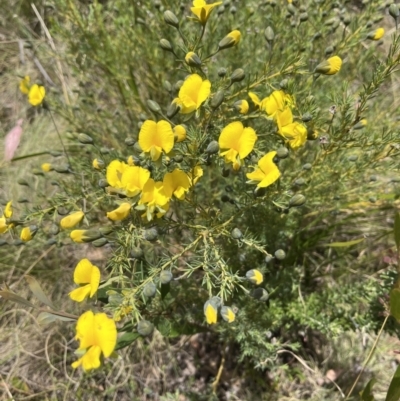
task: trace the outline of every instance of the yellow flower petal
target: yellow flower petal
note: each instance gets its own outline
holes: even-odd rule
[[[136,196],[142,191],[144,186],[150,177],[150,171],[139,166],[130,166],[125,169],[120,183],[122,188],[126,189],[126,195],[130,197]]]
[[[0,234],[1,234],[5,233],[8,229],[8,225],[6,223],[6,218],[4,217],[0,217]]]
[[[22,93],[27,95],[29,93],[30,81],[30,77],[28,76],[26,76],[20,81],[19,88]]]
[[[119,188],[119,189],[123,187],[121,181],[122,175],[125,170],[128,166],[125,163],[118,160],[114,160],[108,165],[106,175],[107,181],[109,185],[115,188]]]
[[[119,221],[124,219],[128,217],[130,213],[131,208],[131,204],[129,203],[122,203],[118,208],[110,212],[107,212],[107,218],[114,221]]]
[[[201,77],[197,74],[192,74],[187,77],[184,82],[180,89],[178,97],[181,105],[182,105],[181,113],[185,114],[190,113],[198,109],[205,100],[209,97],[211,90],[211,82],[207,80],[203,81]]]
[[[171,126],[169,122],[162,120],[157,123],[150,120],[146,120],[143,124],[140,130],[139,135],[139,139],[138,141],[140,146],[144,152],[151,152],[152,160],[155,161],[160,157],[161,149],[168,153],[172,150],[174,143],[174,134]]]
[[[166,196],[170,199],[173,195],[182,201],[185,197],[185,193],[189,190],[190,186],[190,182],[189,178],[186,173],[181,170],[176,169],[171,173],[165,174],[163,181],[163,186]]]
[[[96,345],[99,345],[105,357],[109,357],[112,353],[115,347],[117,339],[117,331],[115,323],[113,319],[108,318],[105,313],[99,313],[94,316],[94,328],[96,341]]]
[[[21,240],[27,242],[31,240],[32,240],[33,236],[31,232],[29,227],[24,227],[21,232],[20,237]]]
[[[43,101],[45,97],[45,88],[36,84],[34,84],[29,90],[28,96],[28,100],[29,102],[32,106],[36,106],[40,105]]]
[[[88,297],[91,291],[91,287],[90,284],[87,284],[87,285],[79,287],[70,292],[69,295],[71,299],[77,302],[81,302],[87,297]]]
[[[13,213],[12,205],[12,201],[8,201],[6,205],[3,214],[5,218],[11,218]]]
[[[52,170],[53,169],[51,164],[49,163],[43,163],[41,166],[42,171],[44,172],[48,172]]]
[[[186,138],[186,130],[184,126],[182,125],[176,125],[173,130],[174,132],[174,137],[176,141],[177,142],[181,142],[185,140]]]
[[[246,175],[249,180],[255,181],[259,181],[257,187],[266,187],[270,185],[276,181],[280,177],[281,173],[276,165],[273,160],[276,155],[275,151],[268,153],[261,158],[258,163],[258,168],[253,172]]]
[[[91,263],[88,259],[84,258],[85,259],[80,260],[76,267],[75,266],[74,275],[74,280],[75,284],[86,284],[91,282],[92,275],[92,271],[94,267],[98,270],[98,268]]]
[[[217,310],[211,302],[208,302],[208,303],[205,309],[205,314],[206,320],[208,324],[213,324],[217,323]]]
[[[65,229],[73,228],[74,227],[81,222],[85,214],[81,211],[77,211],[61,219],[60,224],[61,227]]]
[[[218,2],[210,4],[208,4],[203,0],[194,0],[193,2],[193,6],[191,9],[192,13],[197,17],[200,22],[204,25],[207,21],[213,8],[217,6],[222,4],[222,2]]]

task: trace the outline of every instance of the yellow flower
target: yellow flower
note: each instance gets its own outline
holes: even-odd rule
[[[209,300],[205,303],[204,308],[204,312],[206,319],[207,323],[211,325],[217,323],[217,308],[215,304],[211,301]]]
[[[40,105],[43,101],[45,97],[45,88],[36,84],[34,84],[29,90],[28,96],[28,100],[29,102],[32,106],[36,106]]]
[[[339,72],[341,68],[342,64],[342,60],[341,58],[337,56],[333,56],[328,59],[328,60],[324,61],[317,66],[314,71],[316,73],[327,75],[333,75]]]
[[[95,314],[91,311],[87,311],[80,316],[77,322],[76,331],[76,338],[80,343],[78,351],[85,351],[84,355],[79,359],[72,363],[72,367],[76,368],[82,365],[83,369],[86,371],[100,367],[100,356],[102,352],[105,358],[111,355],[115,348],[117,340],[117,331],[115,323],[113,319],[107,317],[106,313],[99,313]]]
[[[258,168],[252,172],[246,174],[247,178],[252,182],[259,182],[256,187],[266,187],[272,184],[280,177],[281,173],[276,165],[273,160],[277,152],[273,151],[263,156],[258,162]]]
[[[293,101],[292,100],[291,96],[286,94],[281,90],[277,91],[273,91],[270,96],[269,96],[265,99],[264,100],[264,108],[267,114],[272,117],[276,115],[277,112],[284,110],[284,109],[287,105],[291,105]]]
[[[362,119],[352,127],[354,128],[352,129],[356,130],[364,128],[367,124],[367,119]]]
[[[248,94],[250,98],[255,105],[261,109],[259,110],[264,110],[265,108],[265,102],[267,98],[265,98],[262,100],[260,99],[256,93],[252,92],[248,92]]]
[[[27,95],[29,92],[30,82],[30,78],[29,76],[25,76],[20,82],[19,87],[20,91],[24,94]]]
[[[92,163],[92,167],[95,169],[100,170],[104,167],[104,162],[100,159],[94,158],[96,159],[93,159]]]
[[[176,169],[171,173],[165,174],[163,181],[164,192],[168,198],[172,198],[173,195],[180,200],[185,200],[185,193],[189,190],[190,186],[190,181],[188,175],[180,169]]]
[[[299,148],[305,144],[307,139],[307,129],[304,125],[299,122],[293,122],[293,116],[290,108],[286,108],[281,112],[277,112],[276,119],[278,127],[278,131],[280,135],[287,139],[290,145],[294,149]]]
[[[141,128],[139,133],[139,137],[138,141],[141,148],[144,152],[149,152],[152,160],[155,161],[159,159],[163,149],[167,154],[172,150],[174,143],[174,134],[171,126],[169,122],[162,120],[157,123],[151,120],[146,120],[143,124]]]
[[[32,240],[36,232],[36,230],[31,230],[31,227],[24,227],[21,232],[20,237],[21,240],[25,242]]]
[[[110,212],[107,212],[107,218],[114,221],[119,221],[124,219],[128,217],[130,212],[131,207],[131,203],[122,203],[118,208]]]
[[[85,214],[81,211],[77,211],[61,219],[60,224],[61,227],[65,229],[73,228],[74,227],[81,222]]]
[[[84,243],[93,241],[102,237],[102,234],[96,230],[74,230],[70,233],[70,237],[74,242],[79,243]]]
[[[198,109],[202,104],[209,97],[211,90],[211,83],[208,79],[203,81],[201,77],[197,74],[192,74],[187,77],[184,82],[180,89],[178,96],[174,101],[177,105],[181,107],[181,113],[186,114],[190,113]]]
[[[235,318],[235,314],[231,307],[226,306],[222,306],[221,309],[221,315],[223,319],[229,323],[230,323],[234,322]]]
[[[100,280],[100,271],[98,267],[93,265],[88,259],[82,259],[77,265],[74,271],[74,283],[79,285],[80,284],[87,284],[77,288],[69,293],[71,299],[77,302],[82,302],[88,295],[91,299],[96,292],[99,286]]]
[[[385,32],[384,28],[379,28],[369,34],[367,35],[368,39],[375,40],[375,41],[379,40],[383,37]]]
[[[218,46],[219,50],[227,49],[236,45],[240,42],[241,36],[241,34],[239,30],[234,30],[227,35],[220,41]]]
[[[196,165],[193,169],[188,175],[191,185],[192,186],[194,186],[203,175],[203,169],[198,165]]]
[[[134,166],[135,164],[133,157],[133,156],[130,155],[127,159],[127,162],[129,166]]]
[[[106,175],[107,181],[111,187],[119,190],[128,197],[132,197],[138,195],[142,190],[145,184],[150,177],[150,172],[142,167],[136,166],[130,166],[124,163],[117,160],[114,160],[108,165]]]
[[[251,269],[253,270],[249,270],[246,274],[247,279],[250,281],[254,284],[258,285],[262,283],[263,281],[263,275],[260,271],[256,269]]]
[[[176,125],[173,130],[174,134],[174,138],[176,142],[181,142],[185,140],[187,135],[186,134],[186,128],[182,125]]]
[[[146,217],[148,221],[152,220],[155,213],[159,217],[163,216],[167,212],[169,208],[169,202],[170,198],[166,194],[164,190],[162,182],[155,182],[151,177],[146,183],[143,189],[141,197],[136,208],[138,210],[146,210],[142,217]]]
[[[194,0],[193,2],[193,6],[191,9],[192,13],[197,17],[200,22],[204,25],[207,21],[213,8],[222,4],[222,1],[213,3],[211,4],[207,4],[205,0]]]
[[[3,214],[5,218],[11,218],[13,213],[12,205],[12,201],[10,201],[6,204]]]
[[[5,233],[8,229],[8,226],[6,222],[6,218],[5,217],[1,217],[0,220],[0,234],[1,234]]]
[[[235,170],[239,169],[242,163],[242,160],[252,151],[257,138],[256,133],[252,127],[244,128],[242,122],[233,122],[223,129],[219,138],[219,143],[220,149],[229,149],[219,154],[225,157],[225,162],[227,163],[231,162]]]
[[[235,109],[241,114],[247,114],[249,109],[249,105],[247,101],[245,100],[240,100],[234,103],[234,105]]]
[[[192,52],[188,52],[185,57],[185,61],[189,66],[196,67],[200,67],[202,63],[201,60],[197,54],[191,51]]]
[[[53,168],[51,164],[49,163],[43,163],[41,166],[42,171],[44,172],[48,172],[52,170],[53,170]]]

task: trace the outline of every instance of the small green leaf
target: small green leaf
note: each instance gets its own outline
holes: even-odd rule
[[[125,332],[118,340],[115,349],[115,351],[123,348],[128,346],[132,343],[138,338],[140,337],[140,334],[136,332],[132,333]]]
[[[0,290],[0,297],[4,298],[4,299],[19,303],[26,306],[35,308],[35,306],[31,303],[25,299],[10,291],[6,290],[2,290],[1,292]]]
[[[385,401],[396,401],[400,400],[400,364],[397,368],[395,373],[392,379],[386,396]]]
[[[395,216],[394,229],[394,236],[397,249],[399,250],[400,242],[400,214],[398,211]]]
[[[395,288],[390,291],[390,300],[389,305],[390,303],[390,313],[399,323],[400,321],[400,289]]]
[[[155,319],[154,323],[157,329],[162,335],[164,337],[169,337],[171,332],[171,322],[168,320],[162,317],[158,317],[160,318]]]
[[[36,297],[39,300],[43,303],[50,307],[51,309],[55,309],[55,308],[44,292],[37,280],[33,277],[26,274],[25,278],[28,283],[29,287],[32,292]]]
[[[69,317],[58,315],[48,312],[41,312],[38,316],[37,321],[38,319],[39,324],[43,324],[43,325],[51,323],[58,320],[68,322],[75,321],[77,320]]]
[[[368,382],[366,386],[362,392],[360,392],[361,400],[364,401],[373,401],[375,400],[374,396],[372,392],[372,388],[374,385],[376,381],[374,378]]]
[[[331,247],[339,248],[342,247],[347,247],[355,245],[365,240],[365,238],[361,238],[355,240],[344,242],[333,242],[328,244],[324,244],[324,246]]]

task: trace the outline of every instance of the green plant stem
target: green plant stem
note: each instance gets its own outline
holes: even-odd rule
[[[71,168],[71,165],[72,167],[71,161],[69,157],[68,153],[62,139],[59,131],[56,124],[52,113],[50,109],[48,109],[50,115],[54,126],[56,130],[58,136],[62,146],[65,154],[67,158],[68,162]]]

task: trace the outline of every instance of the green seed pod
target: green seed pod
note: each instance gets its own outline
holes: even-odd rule
[[[312,165],[311,163],[307,163],[303,165],[302,168],[304,170],[310,170],[312,169]]]
[[[274,41],[275,35],[273,30],[272,27],[268,26],[265,30],[264,32],[264,36],[267,41],[267,42],[272,43]]]
[[[0,246],[8,245],[7,241],[3,240],[5,239],[0,239]]]
[[[226,8],[222,5],[217,8],[217,12],[218,16],[219,16],[224,13],[225,9]]]
[[[154,327],[152,323],[146,320],[142,320],[138,323],[137,328],[137,332],[142,336],[147,336],[151,335],[154,329]]]
[[[295,194],[289,201],[289,207],[298,207],[304,205],[305,201],[306,203],[306,198],[304,195],[300,194]]]
[[[93,241],[92,240],[92,245],[96,247],[101,247],[105,246],[108,242],[109,241],[105,238],[100,238],[98,239],[97,239]]]
[[[159,42],[161,48],[166,51],[173,52],[173,48],[171,44],[168,40],[163,38]]]
[[[63,164],[65,165],[62,165],[54,167],[54,170],[58,173],[65,174],[70,172],[70,166],[67,164]]]
[[[49,151],[49,154],[54,157],[58,157],[62,156],[63,153],[62,152],[51,150],[53,151]]]
[[[167,117],[171,119],[172,118],[181,110],[181,108],[176,102],[172,102],[168,107],[166,113]]]
[[[278,249],[274,254],[276,259],[278,260],[282,260],[286,258],[286,254],[284,250],[280,249]]]
[[[210,103],[211,107],[215,110],[216,109],[221,105],[224,100],[225,93],[224,90],[219,90],[213,97]]]
[[[228,306],[222,306],[220,312],[221,315],[224,321],[231,323],[235,320],[235,314],[232,308]]]
[[[238,228],[234,228],[231,233],[232,238],[238,240],[240,240],[243,236],[242,232]]]
[[[179,21],[175,14],[169,10],[168,10],[164,12],[164,20],[167,24],[176,28],[180,27],[179,26]]]
[[[295,186],[301,186],[305,185],[306,182],[304,178],[299,178],[295,180],[294,183]]]
[[[375,175],[371,175],[369,179],[371,181],[377,181],[378,179],[379,178]]]
[[[110,153],[110,149],[106,147],[102,147],[101,149],[100,147],[100,153],[103,155],[109,154]]]
[[[369,201],[372,203],[376,203],[377,199],[376,197],[372,196],[370,198],[369,196]]]
[[[106,226],[103,226],[99,228],[99,232],[103,235],[108,235],[112,233],[114,229],[114,227],[110,225]]]
[[[181,163],[183,160],[184,159],[182,155],[181,154],[177,154],[173,159],[176,163]]]
[[[256,288],[251,292],[251,296],[256,299],[260,301],[265,302],[268,300],[269,296],[268,292],[263,288]]]
[[[305,113],[302,117],[302,121],[304,122],[308,122],[312,120],[313,116],[309,113]]]
[[[26,244],[24,243],[26,242],[19,239],[17,239],[10,245],[19,246]]]
[[[354,162],[358,160],[358,156],[356,155],[350,155],[348,158],[349,161]]]
[[[390,5],[389,9],[389,13],[396,22],[400,15],[400,12],[398,4],[394,3]]]
[[[234,6],[233,5],[230,9],[230,13],[234,15],[235,13],[236,15],[237,10],[238,9]]]
[[[274,258],[272,255],[267,255],[265,258],[265,263],[267,263],[267,264],[271,262]]]
[[[299,16],[300,23],[301,22],[306,22],[308,19],[308,13],[306,12],[302,12]]]
[[[314,34],[311,40],[313,41],[316,40],[320,39],[322,37],[322,33],[320,32],[318,32]]]
[[[227,72],[226,68],[219,68],[217,74],[218,72],[218,76],[220,77],[224,77],[227,73]]]
[[[77,138],[80,143],[85,144],[93,144],[93,139],[88,135],[83,133],[79,133]]]
[[[328,46],[325,50],[325,55],[329,56],[330,55],[334,52],[334,47],[332,46]]]
[[[49,229],[48,233],[51,235],[56,235],[58,234],[60,230],[59,231],[59,226],[55,224],[52,224],[50,228]]]
[[[264,278],[262,273],[258,270],[257,269],[253,269],[246,272],[246,278],[251,282],[254,284],[259,285],[263,282]]]
[[[136,141],[137,140],[131,137],[127,137],[125,140],[125,145],[129,147],[134,145]]]
[[[44,176],[44,172],[40,169],[41,170],[37,169],[33,169],[32,171],[32,175],[33,174],[37,176]]]
[[[172,90],[172,86],[170,82],[166,80],[163,83],[163,87],[169,92],[173,91]]]
[[[165,270],[160,273],[160,283],[164,285],[168,284],[173,278],[173,274],[169,271],[167,270]]]
[[[292,14],[292,16],[296,14],[296,9],[293,4],[289,3],[287,7],[287,9],[290,14],[291,16]]]
[[[50,182],[52,184],[50,185],[56,186],[60,186],[60,184],[56,181],[54,180]]]
[[[161,111],[161,109],[158,103],[154,101],[150,100],[147,100],[147,104],[150,110],[156,113],[160,113]]]
[[[153,227],[154,228],[152,228],[145,230],[143,236],[145,240],[152,242],[157,240],[158,238],[158,234],[157,229]]]
[[[19,197],[17,200],[18,203],[28,203],[29,201],[27,198],[22,196],[23,197]]]
[[[342,19],[343,24],[346,26],[350,25],[351,21],[351,16],[349,14],[345,14]]]
[[[29,186],[29,184],[25,179],[21,178],[17,180],[17,183],[22,186]]]
[[[154,297],[155,296],[157,291],[156,287],[154,283],[150,282],[151,283],[147,283],[143,289],[143,293],[145,297],[150,298]]]
[[[277,154],[278,158],[283,159],[287,158],[289,154],[289,152],[287,148],[285,147],[282,147],[278,148],[276,152],[277,152]]]
[[[239,68],[234,71],[233,72],[230,78],[231,82],[231,83],[238,82],[242,81],[245,77],[245,73],[243,69]]]
[[[174,90],[177,92],[178,92],[183,84],[183,80],[180,80],[176,82],[174,86]]]
[[[108,187],[108,183],[106,179],[100,179],[98,182],[98,186],[101,188],[105,188]]]
[[[287,79],[283,79],[279,84],[279,85],[282,90],[286,90],[288,87],[288,81]]]
[[[185,57],[185,61],[189,66],[194,67],[201,67],[202,63],[201,59],[200,58],[196,53],[192,52],[188,52]]]
[[[261,197],[265,196],[267,190],[266,188],[256,187],[253,192],[254,196],[257,197]]]
[[[136,151],[138,153],[142,153],[142,150],[138,142],[135,142],[134,147],[134,151]]]
[[[205,151],[205,153],[209,154],[210,155],[218,153],[220,148],[219,149],[219,145],[217,141],[213,140],[208,145]]]
[[[144,254],[143,250],[139,247],[133,247],[131,250],[130,255],[132,259],[142,259],[144,255]]]
[[[58,240],[57,242],[57,239],[53,238],[51,238],[47,240],[45,244],[46,245],[51,246],[57,244]]]

